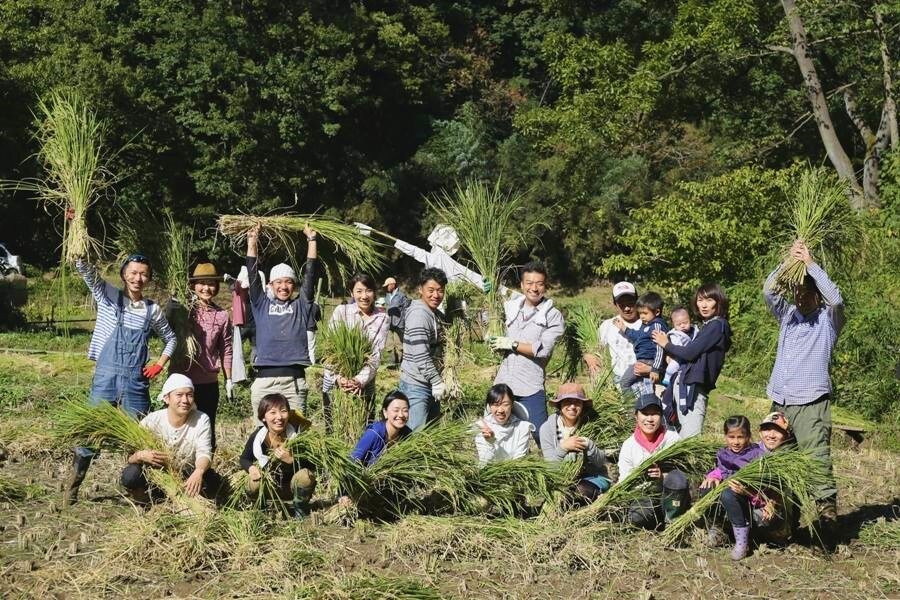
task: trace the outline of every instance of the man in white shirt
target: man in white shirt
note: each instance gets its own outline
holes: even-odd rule
[[[141,421],[141,425],[155,434],[162,442],[167,450],[140,449],[128,456],[128,465],[122,470],[121,483],[136,501],[146,504],[150,499],[148,493],[149,483],[146,477],[146,469],[167,467],[185,477],[184,486],[185,493],[191,498],[199,494],[210,498],[214,497],[222,483],[220,476],[210,468],[212,451],[210,420],[204,413],[197,411],[194,402],[194,386],[189,378],[180,374],[172,374],[165,382],[160,397],[166,404],[166,408],[150,413]]]
[[[600,325],[598,333],[600,346],[608,348],[610,359],[610,366],[617,384],[622,377],[627,367],[633,363],[636,374],[645,376],[649,374],[650,366],[636,362],[632,344],[625,336],[621,334],[613,322],[615,318],[621,318],[627,328],[637,330],[642,326],[635,305],[637,298],[637,292],[635,286],[629,282],[622,281],[613,286],[613,301],[619,316],[604,320]],[[583,354],[583,359],[588,367],[591,377],[595,377],[603,368],[601,356],[591,353]]]

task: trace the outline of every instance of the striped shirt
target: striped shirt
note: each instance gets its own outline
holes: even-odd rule
[[[405,316],[403,340],[403,356],[401,364],[401,380],[414,382],[428,387],[442,383],[443,343],[443,330],[437,313],[433,311],[421,300],[415,300],[408,307]]]
[[[103,347],[107,341],[113,334],[118,323],[117,310],[120,291],[105,281],[99,274],[95,266],[88,263],[82,259],[77,259],[76,268],[85,281],[92,294],[97,306],[96,322],[88,350],[88,358],[94,361],[98,360]],[[166,320],[158,304],[152,302],[150,316],[152,328],[165,344],[162,354],[171,357],[176,347],[176,336]],[[133,302],[123,295],[124,316],[123,321],[125,328],[142,330],[147,314],[147,304],[144,300]]]
[[[767,388],[768,397],[780,405],[803,405],[812,403],[832,391],[829,369],[833,348],[843,324],[843,301],[839,290],[819,265],[812,263],[807,268],[807,272],[813,279],[826,305],[819,308],[809,316],[805,316],[792,304],[773,290],[778,268],[770,274],[765,283],[763,291],[767,306],[780,324],[776,359]]]
[[[389,329],[387,313],[375,311],[370,315],[365,315],[356,304],[338,305],[331,315],[329,326],[342,322],[362,329],[372,344],[372,352],[366,364],[353,378],[364,387],[374,381],[381,359],[381,354],[385,346]],[[333,388],[335,380],[335,374],[326,368],[323,380],[323,392],[328,392]]]

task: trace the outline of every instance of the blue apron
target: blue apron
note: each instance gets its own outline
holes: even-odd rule
[[[92,403],[97,404],[104,401],[120,406],[127,413],[136,418],[148,412],[150,402],[149,393],[149,382],[141,373],[149,357],[148,344],[151,326],[152,301],[146,300],[146,317],[141,329],[131,329],[124,326],[123,292],[118,297],[117,325],[109,339],[105,343],[96,364],[90,395]]]

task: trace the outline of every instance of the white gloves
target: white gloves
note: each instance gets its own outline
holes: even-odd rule
[[[234,385],[232,379],[226,379],[225,385],[226,397],[229,401],[234,401]]]
[[[507,337],[494,337],[490,339],[490,346],[493,351],[513,351],[513,345],[516,341],[511,338]]]
[[[439,402],[444,399],[447,394],[447,390],[446,385],[442,382],[432,385],[431,391],[433,398],[434,396],[435,401]]]

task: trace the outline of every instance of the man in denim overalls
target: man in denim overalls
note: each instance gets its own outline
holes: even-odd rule
[[[147,258],[139,254],[133,254],[125,259],[120,269],[120,275],[125,289],[120,290],[105,282],[95,267],[83,259],[76,260],[76,267],[88,286],[97,304],[97,317],[87,356],[96,363],[90,394],[90,403],[111,402],[135,418],[145,415],[150,407],[149,381],[161,372],[175,348],[176,337],[157,304],[143,297],[143,289],[152,277],[152,270]],[[93,448],[75,447],[72,471],[66,483],[63,503],[70,505],[76,501],[79,488],[96,453]],[[164,341],[165,347],[160,357],[155,363],[148,365],[148,345],[151,328]]]

